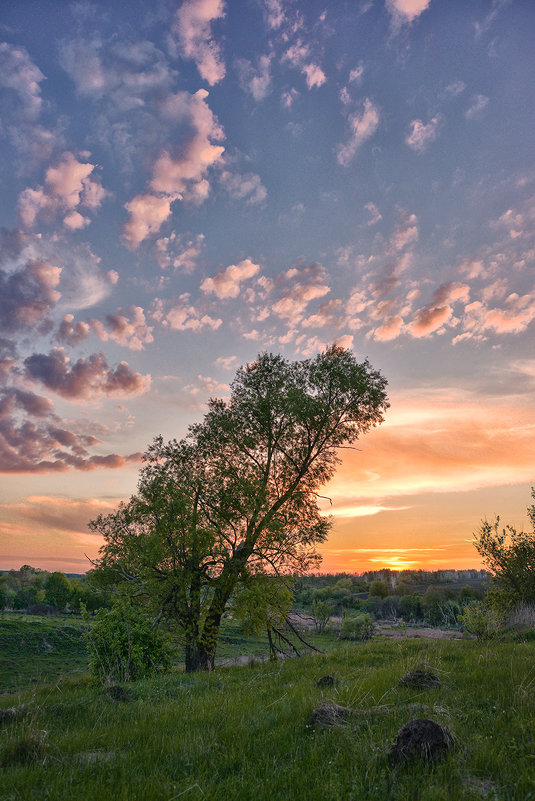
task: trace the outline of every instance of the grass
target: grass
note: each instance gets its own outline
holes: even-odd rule
[[[87,671],[88,659],[83,638],[83,624],[80,618],[65,615],[54,618],[30,616],[20,613],[5,613],[0,619],[0,693],[11,692],[41,681],[53,681],[62,676],[78,672]]]
[[[226,667],[209,674],[172,673],[131,685],[133,701],[114,701],[86,677],[67,678],[54,685],[39,685],[1,700],[1,707],[16,709],[0,726],[0,800],[9,801],[115,798],[119,801],[231,800],[279,801],[426,801],[494,799],[512,801],[535,799],[535,643],[493,643],[485,646],[473,641],[409,640],[379,641],[337,647],[326,654],[248,667]],[[455,740],[455,750],[442,764],[391,768],[385,754],[402,724],[415,717],[428,717],[449,728]],[[326,698],[355,710],[346,725],[317,731],[309,724],[312,709]],[[441,676],[441,688],[417,691],[397,686],[402,675],[423,664]],[[338,677],[336,688],[318,689],[317,680],[326,673]]]

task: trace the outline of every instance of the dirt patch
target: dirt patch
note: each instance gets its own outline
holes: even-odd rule
[[[453,747],[453,737],[446,728],[429,719],[422,718],[409,721],[399,731],[395,743],[390,750],[389,756],[391,763],[404,763],[416,759],[433,762],[441,760]]]
[[[413,638],[449,639],[450,640],[463,639],[463,634],[459,631],[448,629],[445,630],[441,629],[426,627],[407,627],[379,624],[377,628],[377,636],[387,637],[392,639]]]

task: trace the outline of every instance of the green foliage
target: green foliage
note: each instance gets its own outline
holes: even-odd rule
[[[327,626],[329,622],[333,612],[331,604],[326,601],[315,600],[312,608],[315,621],[316,630],[319,634],[323,632]]]
[[[129,681],[146,677],[171,665],[171,648],[169,639],[154,627],[150,618],[145,612],[122,599],[112,609],[100,611],[86,632],[86,640],[90,656],[89,666],[92,673],[102,681],[109,683]],[[86,612],[85,619],[90,622]]]
[[[4,610],[7,605],[8,597],[8,592],[6,588],[6,587],[1,584],[0,585],[0,611]]]
[[[62,572],[53,572],[47,578],[44,585],[45,595],[45,601],[60,610],[64,610],[71,595],[72,590],[70,582]]]
[[[388,596],[389,592],[388,586],[384,580],[375,580],[371,582],[369,589],[369,593],[371,597],[375,597],[384,598]]]
[[[503,634],[504,620],[503,616],[493,605],[477,600],[471,600],[464,608],[463,613],[458,616],[458,621],[467,632],[475,636],[477,640],[486,641],[498,638]]]
[[[332,522],[319,512],[317,492],[333,475],[339,460],[338,451],[382,421],[387,404],[384,378],[366,362],[359,364],[351,352],[335,345],[314,359],[292,362],[266,352],[237,372],[228,402],[212,398],[204,422],[191,426],[186,439],[165,443],[159,436],[147,452],[136,495],[114,513],[93,520],[89,527],[105,539],[98,564],[103,572],[121,580],[125,593],[129,585],[149,597],[157,611],[180,624],[185,641],[187,670],[212,669],[222,616],[251,574],[275,572],[281,574],[303,573],[318,564],[317,544],[325,541]],[[346,595],[350,591],[344,586],[338,590]]]
[[[475,546],[486,565],[493,575],[490,599],[496,608],[503,610],[513,607],[520,603],[535,604],[535,503],[527,509],[533,531],[528,532],[520,531],[509,525],[500,528],[500,517],[493,523],[483,521],[479,530],[475,534]],[[532,496],[535,500],[535,488],[532,488]]]
[[[348,640],[365,641],[370,639],[374,636],[375,630],[375,624],[369,614],[363,614],[356,616],[347,615],[343,617],[339,635],[339,639],[344,640]]]
[[[260,634],[273,626],[278,626],[283,624],[291,608],[293,601],[293,595],[288,580],[276,576],[259,573],[250,577],[244,587],[240,589],[231,605],[231,611],[236,618],[241,621],[246,634]]]

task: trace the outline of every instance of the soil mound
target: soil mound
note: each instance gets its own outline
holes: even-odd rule
[[[409,721],[399,730],[396,740],[390,751],[389,758],[394,763],[402,763],[417,758],[427,761],[439,762],[453,747],[453,739],[449,731],[444,727],[429,719],[422,718]]]
[[[338,683],[336,678],[331,675],[323,675],[317,682],[317,686],[321,688],[327,688],[335,686]]]
[[[421,669],[416,669],[404,675],[398,682],[399,686],[408,687],[412,689],[423,689],[438,688],[441,686],[441,682],[438,676],[429,670]]]
[[[105,694],[112,700],[120,702],[125,702],[133,700],[133,695],[132,691],[119,685],[113,685],[106,688]]]
[[[316,726],[332,726],[341,725],[346,722],[352,711],[351,709],[332,703],[324,703],[313,710],[311,718],[312,724]]]

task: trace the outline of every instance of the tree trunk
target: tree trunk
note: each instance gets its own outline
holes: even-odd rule
[[[213,670],[215,663],[215,649],[207,649],[202,642],[194,641],[186,644],[185,653],[185,668],[186,672],[193,672],[207,670]]]

